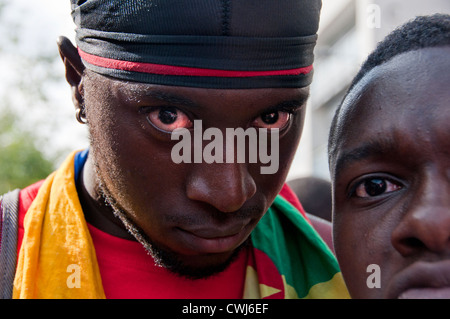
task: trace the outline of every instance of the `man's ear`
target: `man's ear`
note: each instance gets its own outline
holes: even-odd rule
[[[60,55],[65,67],[65,76],[67,81],[72,89],[72,99],[76,109],[77,110],[83,107],[82,84],[82,79],[83,73],[85,68],[82,62],[77,50],[68,38],[62,36],[57,39],[57,43]]]

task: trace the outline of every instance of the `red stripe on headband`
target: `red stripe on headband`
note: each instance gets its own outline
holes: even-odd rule
[[[106,68],[137,72],[164,75],[192,76],[213,77],[248,77],[269,76],[292,75],[307,74],[313,69],[312,65],[306,67],[284,70],[262,71],[245,71],[227,70],[211,69],[188,67],[165,65],[149,63],[125,61],[101,57],[89,54],[78,49],[81,58],[90,64]]]

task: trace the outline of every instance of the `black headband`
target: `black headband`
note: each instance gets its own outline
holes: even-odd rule
[[[96,72],[120,79],[166,85],[217,88],[305,87],[311,83],[312,75],[313,53],[316,42],[321,0],[150,0],[111,0],[72,0],[72,15],[76,25],[76,37],[79,53],[86,67]]]

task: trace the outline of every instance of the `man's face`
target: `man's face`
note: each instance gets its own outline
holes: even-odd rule
[[[336,254],[352,298],[450,298],[450,71],[450,47],[424,49],[403,54],[374,69],[361,81],[366,83],[344,103],[340,118],[339,135],[336,152],[331,162],[334,198],[334,241]]]
[[[91,139],[91,154],[95,159],[98,176],[104,187],[117,204],[157,249],[176,261],[162,261],[207,273],[208,268],[220,267],[228,262],[236,249],[244,243],[283,185],[301,135],[308,89],[267,89],[225,90],[162,86],[120,81],[89,73],[83,80],[84,96]],[[225,142],[226,128],[279,128],[279,168],[275,174],[261,174],[262,163],[204,163],[174,163],[171,153],[178,140],[171,140],[171,132],[176,128],[188,128],[194,141],[193,120],[201,120],[203,131],[209,128],[216,128],[222,132]],[[203,148],[212,141],[203,140]]]

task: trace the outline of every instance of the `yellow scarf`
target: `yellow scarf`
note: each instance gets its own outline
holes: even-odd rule
[[[22,245],[20,250],[13,292],[13,298],[105,298],[95,251],[92,241],[77,194],[74,175],[74,152],[62,165],[59,169],[47,178],[29,209],[24,220],[24,236]]]

